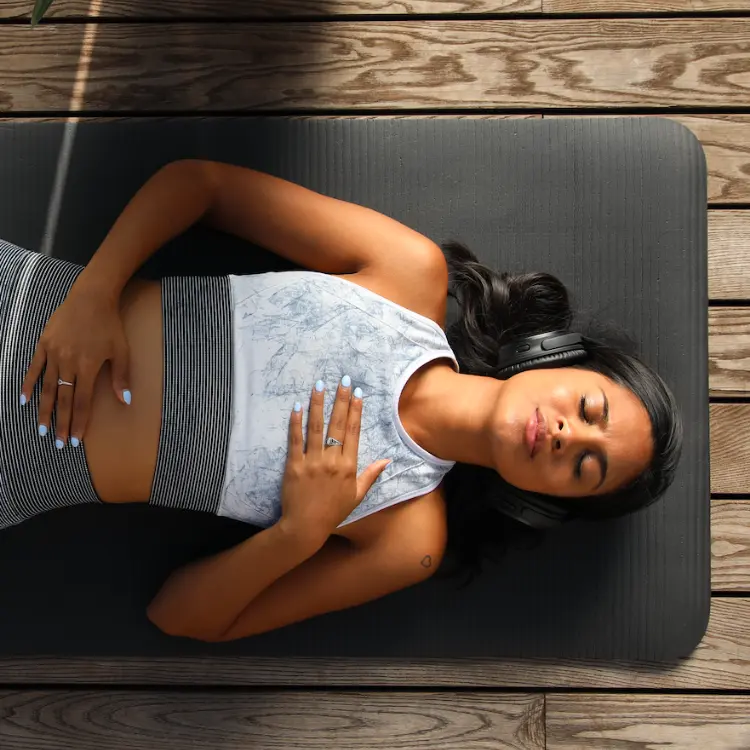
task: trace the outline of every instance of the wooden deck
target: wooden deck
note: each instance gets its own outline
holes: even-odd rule
[[[369,748],[616,750],[655,748],[737,750],[750,748],[750,220],[750,0],[158,0],[56,0],[44,25],[32,30],[27,22],[32,0],[4,0],[0,5],[0,117],[106,117],[184,113],[257,113],[359,116],[537,117],[663,115],[684,123],[703,142],[709,165],[709,290],[713,560],[711,620],[704,641],[689,658],[670,664],[476,660],[408,662],[244,659],[0,659],[0,747],[15,750],[50,748],[154,750],[178,748]]]

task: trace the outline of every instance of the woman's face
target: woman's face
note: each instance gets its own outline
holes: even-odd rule
[[[644,407],[632,392],[598,373],[574,368],[556,368],[519,373],[505,381],[495,409],[493,435],[497,437],[493,450],[495,468],[505,481],[521,489],[554,496],[571,497],[607,494],[634,480],[650,464],[653,448],[650,420]]]

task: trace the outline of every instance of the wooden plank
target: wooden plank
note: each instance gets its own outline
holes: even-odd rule
[[[631,694],[611,695],[553,694],[547,697],[546,717],[547,735],[547,750],[606,750],[618,748],[637,750],[652,748],[663,750],[737,750],[750,747],[750,696],[635,695]]]
[[[713,500],[711,504],[712,564],[711,584],[713,592],[750,592],[750,500]]]
[[[750,442],[746,439],[750,430],[750,404],[731,404],[722,403],[710,405],[710,428],[711,492],[716,493],[727,493],[746,494],[750,493]]]
[[[282,748],[292,750],[361,748],[430,747],[441,748],[460,747],[464,750],[544,750],[544,695],[431,692],[317,692],[240,691],[202,692],[15,690],[0,692],[0,716],[9,717],[0,723],[0,746],[20,750],[47,748],[74,748],[82,750],[168,750],[187,746],[194,750],[246,750],[250,748]]]
[[[585,13],[675,13],[748,11],[747,0],[277,0],[270,2],[263,0],[162,0],[157,4],[142,0],[109,0],[103,2],[88,0],[55,0],[45,18],[49,19],[97,17],[104,18],[213,18],[310,17],[314,18],[344,15],[459,14],[536,13],[558,14]],[[0,18],[13,19],[29,18],[31,1],[23,0],[4,0],[0,9]],[[92,12],[91,7],[94,2],[96,10]]]
[[[542,8],[542,0],[272,0],[163,0],[157,3],[146,0],[55,0],[45,19],[94,17],[103,18],[172,18],[176,20],[183,18],[262,18],[307,17],[316,18],[346,15],[441,14],[540,13]],[[33,0],[4,0],[0,6],[0,18],[29,18]]]
[[[742,11],[750,11],[747,0],[543,0],[543,13],[600,13],[604,14],[615,13],[678,13]]]
[[[674,662],[601,662],[578,660],[424,659],[289,659],[237,657],[124,658],[92,657],[71,658],[48,656],[30,657],[0,657],[0,684],[31,684],[176,686],[181,685],[252,686],[340,686],[405,687],[519,688],[546,687],[652,689],[703,689],[750,690],[750,598],[713,599],[707,634],[692,655]]]
[[[709,384],[711,396],[747,396],[750,392],[750,308],[741,307],[709,308],[708,324],[709,328]],[[745,274],[750,275],[746,269]]]
[[[709,298],[716,300],[737,300],[750,298],[750,211],[708,211],[708,280]]]
[[[361,23],[104,24],[85,36],[85,25],[0,26],[0,47],[4,52],[4,70],[0,84],[0,111],[32,113],[42,111],[174,111],[328,109],[506,108],[516,110],[553,107],[638,107],[655,110],[677,106],[746,106],[749,96],[745,70],[750,43],[750,19],[711,19],[672,20],[452,21]],[[83,45],[86,64],[78,65]]]

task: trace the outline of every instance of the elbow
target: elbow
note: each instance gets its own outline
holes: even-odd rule
[[[203,627],[198,623],[191,623],[185,618],[155,600],[146,608],[146,617],[154,626],[164,634],[171,637],[188,639],[208,643],[215,643],[224,642],[232,639],[227,637],[226,631],[219,631]]]
[[[160,172],[170,176],[181,184],[190,185],[194,188],[200,189],[207,196],[214,196],[216,184],[216,165],[212,162],[195,158],[184,158],[169,162],[162,167]]]

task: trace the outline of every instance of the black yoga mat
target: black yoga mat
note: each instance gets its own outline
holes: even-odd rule
[[[704,635],[710,603],[707,348],[706,168],[702,148],[688,130],[666,118],[528,120],[454,119],[175,118],[85,123],[4,123],[0,125],[0,238],[85,264],[131,195],[159,166],[181,157],[205,157],[256,167],[337,197],[361,203],[399,219],[438,242],[454,237],[466,243],[488,264],[511,271],[542,270],[560,275],[586,313],[621,326],[642,342],[642,354],[674,388],[687,424],[685,453],[676,481],[664,502],[634,517],[597,525],[574,524],[551,535],[539,550],[512,553],[465,590],[435,579],[354,609],[330,614],[239,642],[211,646],[163,636],[145,619],[145,606],[173,566],[240,541],[251,529],[224,519],[138,506],[92,506],[57,511],[0,534],[0,654],[116,655],[253,654],[268,656],[429,657],[566,657],[658,660],[687,655]],[[161,251],[143,274],[250,272],[290,267],[268,252],[215,233],[192,230]]]

